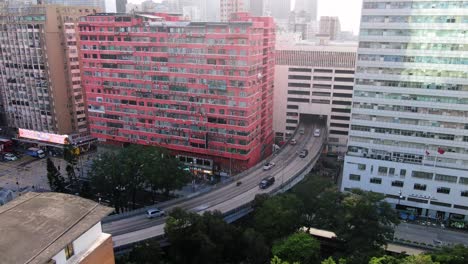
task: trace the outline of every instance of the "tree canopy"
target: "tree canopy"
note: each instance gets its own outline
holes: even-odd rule
[[[272,248],[272,254],[284,260],[291,262],[297,262],[303,264],[315,264],[319,262],[320,256],[320,243],[314,238],[309,234],[302,232],[297,232],[282,240],[275,243]]]
[[[137,145],[132,145],[115,152],[107,152],[101,155],[93,161],[92,167],[90,172],[91,186],[95,192],[110,199],[111,203],[119,213],[123,208],[129,208],[134,209],[140,205],[149,203],[146,201],[138,201],[137,196],[145,191],[146,187],[151,190],[152,203],[156,202],[155,198],[158,191],[168,196],[171,191],[181,188],[190,181],[190,177],[176,158],[172,157],[168,151],[162,148]]]

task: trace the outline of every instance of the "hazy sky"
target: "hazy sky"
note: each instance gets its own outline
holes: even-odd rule
[[[340,18],[341,26],[343,30],[352,30],[356,33],[358,32],[359,28],[360,15],[361,11],[362,0],[318,0],[318,16],[337,16]],[[127,2],[136,3],[140,3],[145,0],[130,0]],[[152,0],[155,2],[161,2],[161,0]],[[295,0],[292,0],[294,6]],[[257,0],[250,0],[255,1]]]

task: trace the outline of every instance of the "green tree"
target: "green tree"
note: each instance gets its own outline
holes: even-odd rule
[[[303,232],[297,232],[282,240],[275,243],[272,248],[272,254],[290,262],[298,262],[302,264],[314,264],[319,262],[320,256],[320,243],[310,235]]]
[[[155,264],[164,263],[163,259],[164,253],[160,247],[159,241],[155,239],[144,241],[135,245],[130,253],[126,257],[123,262],[127,264]]]
[[[75,168],[77,164],[78,160],[78,154],[76,153],[76,149],[73,145],[69,144],[67,144],[64,148],[64,156],[63,154],[64,159],[67,163],[65,170],[66,170],[69,189],[72,193],[76,193],[79,192],[80,188],[78,178],[76,174]]]
[[[270,255],[270,250],[263,236],[252,228],[248,228],[243,231],[241,240],[242,250],[241,254],[245,257],[246,263],[253,264],[263,264],[268,262]]]
[[[112,152],[106,152],[93,161],[91,169],[89,173],[92,186],[94,190],[100,197],[104,197],[110,199],[111,204],[115,209],[118,214],[126,207],[126,202],[124,198],[127,196],[128,185],[131,180],[131,175],[126,174],[119,154]]]
[[[367,263],[372,256],[376,256],[383,255],[382,247],[386,245],[386,241],[393,239],[394,227],[399,221],[395,212],[388,203],[384,201],[384,196],[377,193],[358,190],[354,190],[343,198],[343,210],[342,223],[336,232],[339,238],[345,242],[345,254],[349,255],[348,261],[351,263]]]
[[[400,263],[401,264],[441,264],[438,262],[433,262],[430,255],[413,255],[413,256],[409,256],[403,259]]]
[[[321,264],[346,264],[346,260],[342,258],[337,262],[331,257],[330,257],[326,259],[321,262]]]
[[[66,193],[66,181],[55,166],[53,162],[50,158],[47,158],[46,163],[47,161],[47,174],[48,182],[50,187],[53,192],[59,192]]]
[[[169,252],[171,263],[191,263],[195,264],[202,263],[210,264],[213,263],[239,263],[244,257],[239,253],[242,252],[242,246],[239,240],[241,233],[237,228],[225,222],[220,212],[206,212],[201,216],[195,213],[186,212],[180,209],[174,209],[166,222],[165,232],[171,245]]]
[[[342,205],[343,195],[333,183],[330,179],[312,175],[310,175],[305,181],[295,187],[293,191],[304,204],[304,218],[306,227],[314,227],[327,230],[335,230],[340,226],[342,217]]]
[[[370,259],[369,264],[401,264],[401,259],[396,258],[392,256],[384,255],[385,256],[378,257],[374,257]]]
[[[442,249],[435,252],[431,253],[432,260],[439,262],[443,264],[464,264],[468,263],[468,248],[463,245],[456,245],[452,247],[445,247]]]
[[[128,181],[126,188],[128,188],[126,194],[129,196],[125,199],[131,204],[131,209],[136,209],[138,201],[137,200],[137,194],[142,193],[147,182],[144,174],[145,158],[148,154],[148,150],[152,148],[139,145],[131,145],[128,147],[124,148],[119,151],[118,155],[118,159],[120,160],[122,169],[122,173]]]
[[[169,196],[170,192],[181,188],[191,181],[188,172],[184,171],[182,165],[179,160],[174,157],[166,150],[162,148],[151,147],[146,149],[142,158],[143,163],[142,164],[144,178],[147,180],[147,185],[151,188],[153,195],[153,200],[156,193],[160,191],[167,197]]]
[[[300,228],[303,222],[302,217],[301,209],[303,206],[302,202],[293,194],[283,194],[281,195],[273,196],[262,203],[259,208],[255,210],[253,220],[254,218],[254,226],[255,230],[261,233],[270,244],[277,239],[283,238],[293,233]]]
[[[286,261],[284,261],[277,256],[275,256],[271,259],[270,264],[290,264],[290,262]],[[302,263],[296,262],[292,263],[295,264],[300,264]]]

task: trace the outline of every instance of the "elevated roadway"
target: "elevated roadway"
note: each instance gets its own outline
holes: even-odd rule
[[[211,191],[191,198],[178,200],[161,208],[167,211],[177,207],[190,211],[200,213],[217,210],[223,213],[228,221],[233,221],[251,211],[251,204],[257,194],[267,193],[274,194],[288,190],[303,178],[315,164],[321,152],[326,135],[325,127],[310,123],[302,123],[298,130],[304,128],[305,133],[302,135],[298,134],[294,137],[298,140],[296,145],[287,145],[277,154],[268,159],[277,165],[270,170],[264,172],[263,164],[259,164],[237,176],[233,182]],[[154,237],[164,237],[165,218],[147,219],[144,210],[140,214],[103,223],[103,231],[112,234],[115,248],[124,247],[140,241]],[[257,186],[263,177],[274,176],[276,181],[273,185],[266,189],[261,189]],[[309,153],[305,158],[300,158],[298,154],[302,149],[307,149]],[[322,131],[320,137],[314,137],[313,132],[317,127]],[[237,186],[237,180],[242,181],[241,185]]]

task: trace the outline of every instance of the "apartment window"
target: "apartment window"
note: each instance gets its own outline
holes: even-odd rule
[[[67,244],[64,250],[65,250],[65,255],[67,260],[74,255],[74,250],[73,245],[74,244],[71,243]]]
[[[354,74],[354,71],[352,70],[335,70],[335,74]]]
[[[289,71],[294,72],[310,72],[313,70],[306,68],[289,68]]]
[[[392,181],[392,184],[390,184],[394,187],[402,187],[404,186],[404,182],[402,181]]]
[[[351,102],[345,101],[339,101],[333,100],[332,104],[333,103],[335,105],[351,105]]]
[[[416,178],[427,179],[432,180],[433,178],[433,174],[431,173],[419,171],[413,171],[412,173],[412,177]]]
[[[330,69],[314,69],[314,72],[317,73],[331,73],[334,71]]]
[[[446,175],[436,174],[435,179],[437,181],[441,181],[445,182],[456,183],[458,178],[455,176]]]
[[[290,75],[289,74],[288,79],[301,80],[311,80],[311,76],[307,76],[295,75]]]
[[[382,183],[382,179],[380,178],[371,178],[370,181],[370,183],[377,184],[381,184]]]
[[[360,177],[362,176],[355,174],[350,174],[349,177],[350,180],[355,181],[360,181]]]
[[[334,81],[335,80],[337,82],[354,82],[354,78],[347,78],[339,77],[335,77]]]
[[[299,109],[299,106],[297,105],[287,105],[287,109]]]
[[[366,164],[358,164],[358,170],[366,170]]]
[[[461,184],[468,185],[468,178],[464,177],[460,177],[459,184]]]
[[[461,194],[461,196],[466,197],[468,197],[468,190],[464,191],[462,191]]]
[[[302,91],[288,90],[288,94],[299,95],[304,95],[309,96],[310,94],[310,92],[308,91]]]
[[[351,109],[346,109],[332,108],[332,112],[345,113],[350,113],[351,111]]]
[[[287,98],[287,101],[290,102],[296,102],[305,103],[309,103],[309,99],[295,98]]]
[[[330,127],[336,127],[345,128],[349,128],[349,124],[334,123],[330,123]]]
[[[436,201],[431,201],[430,203],[434,205],[446,207],[451,207],[451,204],[438,202]]]
[[[395,173],[395,168],[389,168],[389,175],[394,175]]]
[[[414,183],[414,189],[417,190],[425,191],[427,187],[425,184],[420,184],[416,183],[415,185]]]
[[[335,97],[348,98],[352,98],[352,94],[338,93],[333,93],[334,98]]]
[[[350,117],[348,116],[341,116],[331,115],[331,119],[338,120],[344,120],[349,121],[350,119]]]
[[[339,90],[353,90],[353,86],[338,85],[334,85],[334,89]]]
[[[401,169],[400,172],[400,176],[406,176],[406,169]]]
[[[330,130],[330,134],[337,135],[348,135],[348,131],[332,130]]]
[[[444,187],[440,187],[438,188],[437,189],[437,193],[449,194],[450,192],[450,188]]]
[[[388,169],[387,167],[379,166],[378,169],[378,174],[381,175],[387,175]]]
[[[288,87],[296,87],[305,88],[309,88],[312,86],[308,83],[288,83]]]

